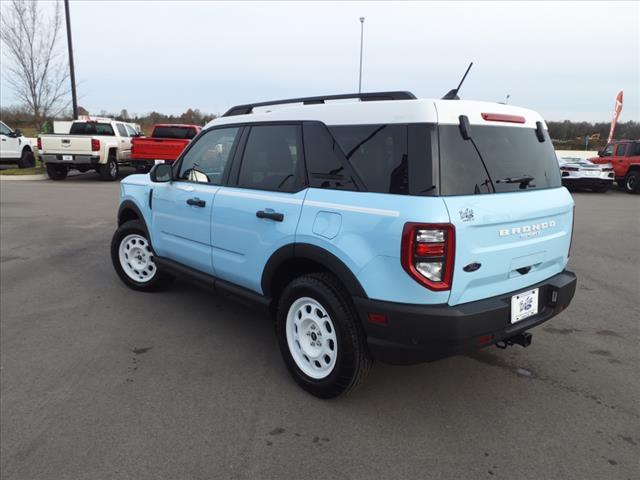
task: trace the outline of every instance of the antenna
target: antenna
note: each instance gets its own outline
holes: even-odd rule
[[[449,91],[442,99],[449,100],[459,100],[459,98],[457,94],[463,83],[473,64],[473,62],[471,62],[468,67],[463,76],[458,86],[454,89]]]

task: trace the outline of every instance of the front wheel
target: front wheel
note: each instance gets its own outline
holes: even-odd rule
[[[625,177],[624,184],[624,188],[627,193],[633,193],[638,192],[640,184],[640,170],[634,170],[627,173]]]
[[[101,179],[105,181],[113,181],[117,179],[118,173],[118,165],[117,160],[115,155],[110,154],[107,160],[107,163],[100,165],[98,170],[100,175]]]
[[[354,307],[348,294],[336,278],[326,273],[315,273],[298,277],[287,286],[280,297],[277,310],[276,329],[281,353],[288,368],[295,381],[303,388],[315,396],[322,398],[332,398],[348,392],[364,382],[372,363],[366,344],[365,337]]]
[[[47,163],[46,168],[47,173],[50,179],[55,180],[62,180],[66,178],[68,173],[68,168],[66,165]]]
[[[113,265],[118,275],[124,283],[132,289],[151,292],[163,289],[170,285],[175,277],[158,269],[153,259],[154,253],[145,229],[139,220],[131,220],[121,225],[113,235],[111,246],[111,257]]]

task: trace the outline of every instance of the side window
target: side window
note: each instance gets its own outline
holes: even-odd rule
[[[124,125],[120,123],[118,123],[117,122],[116,127],[120,136],[124,137],[128,137],[129,136]]]
[[[324,124],[313,122],[305,122],[304,128],[305,157],[308,171],[309,183],[310,187],[345,190],[357,190],[356,185],[343,152]]]
[[[7,135],[12,132],[11,131],[5,124],[1,123],[0,124],[0,134],[5,135]]]
[[[238,136],[239,128],[235,127],[232,128],[224,128],[212,130],[206,133],[198,139],[186,153],[181,163],[178,178],[184,180],[195,182],[204,183],[220,184],[226,166],[235,143]]]
[[[614,145],[610,145],[612,144],[608,145],[607,146],[603,151],[603,157],[610,156],[612,156],[613,155]]]
[[[617,146],[616,156],[624,156],[626,152],[627,143],[622,143]]]
[[[128,136],[132,137],[137,136],[137,133],[133,127],[129,125],[126,124],[124,125],[128,134]]]
[[[408,194],[408,161],[407,126],[399,124],[393,125],[382,125],[334,126],[329,128],[334,137],[340,145],[350,163],[369,191],[381,193]]]
[[[302,148],[300,129],[299,125],[264,125],[251,127],[244,151],[239,173],[238,186],[249,188],[267,190],[293,191],[297,183],[296,168],[300,165]]]

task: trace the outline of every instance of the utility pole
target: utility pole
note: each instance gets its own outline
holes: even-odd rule
[[[70,73],[71,87],[72,98],[73,118],[74,120],[78,118],[78,110],[76,90],[75,75],[74,62],[72,42],[71,31],[70,19],[69,4],[69,0],[64,0],[65,8],[66,23],[67,37],[68,48],[69,62]]]
[[[362,83],[362,72],[363,50],[363,32],[365,17],[360,17],[361,29],[361,34],[360,55],[359,76],[359,84],[358,93],[361,93]]]

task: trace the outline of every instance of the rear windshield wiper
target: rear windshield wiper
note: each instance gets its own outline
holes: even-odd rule
[[[509,177],[501,179],[496,180],[496,183],[518,183],[520,189],[525,189],[529,186],[530,182],[536,179],[532,176],[528,175],[523,175],[518,177]]]

